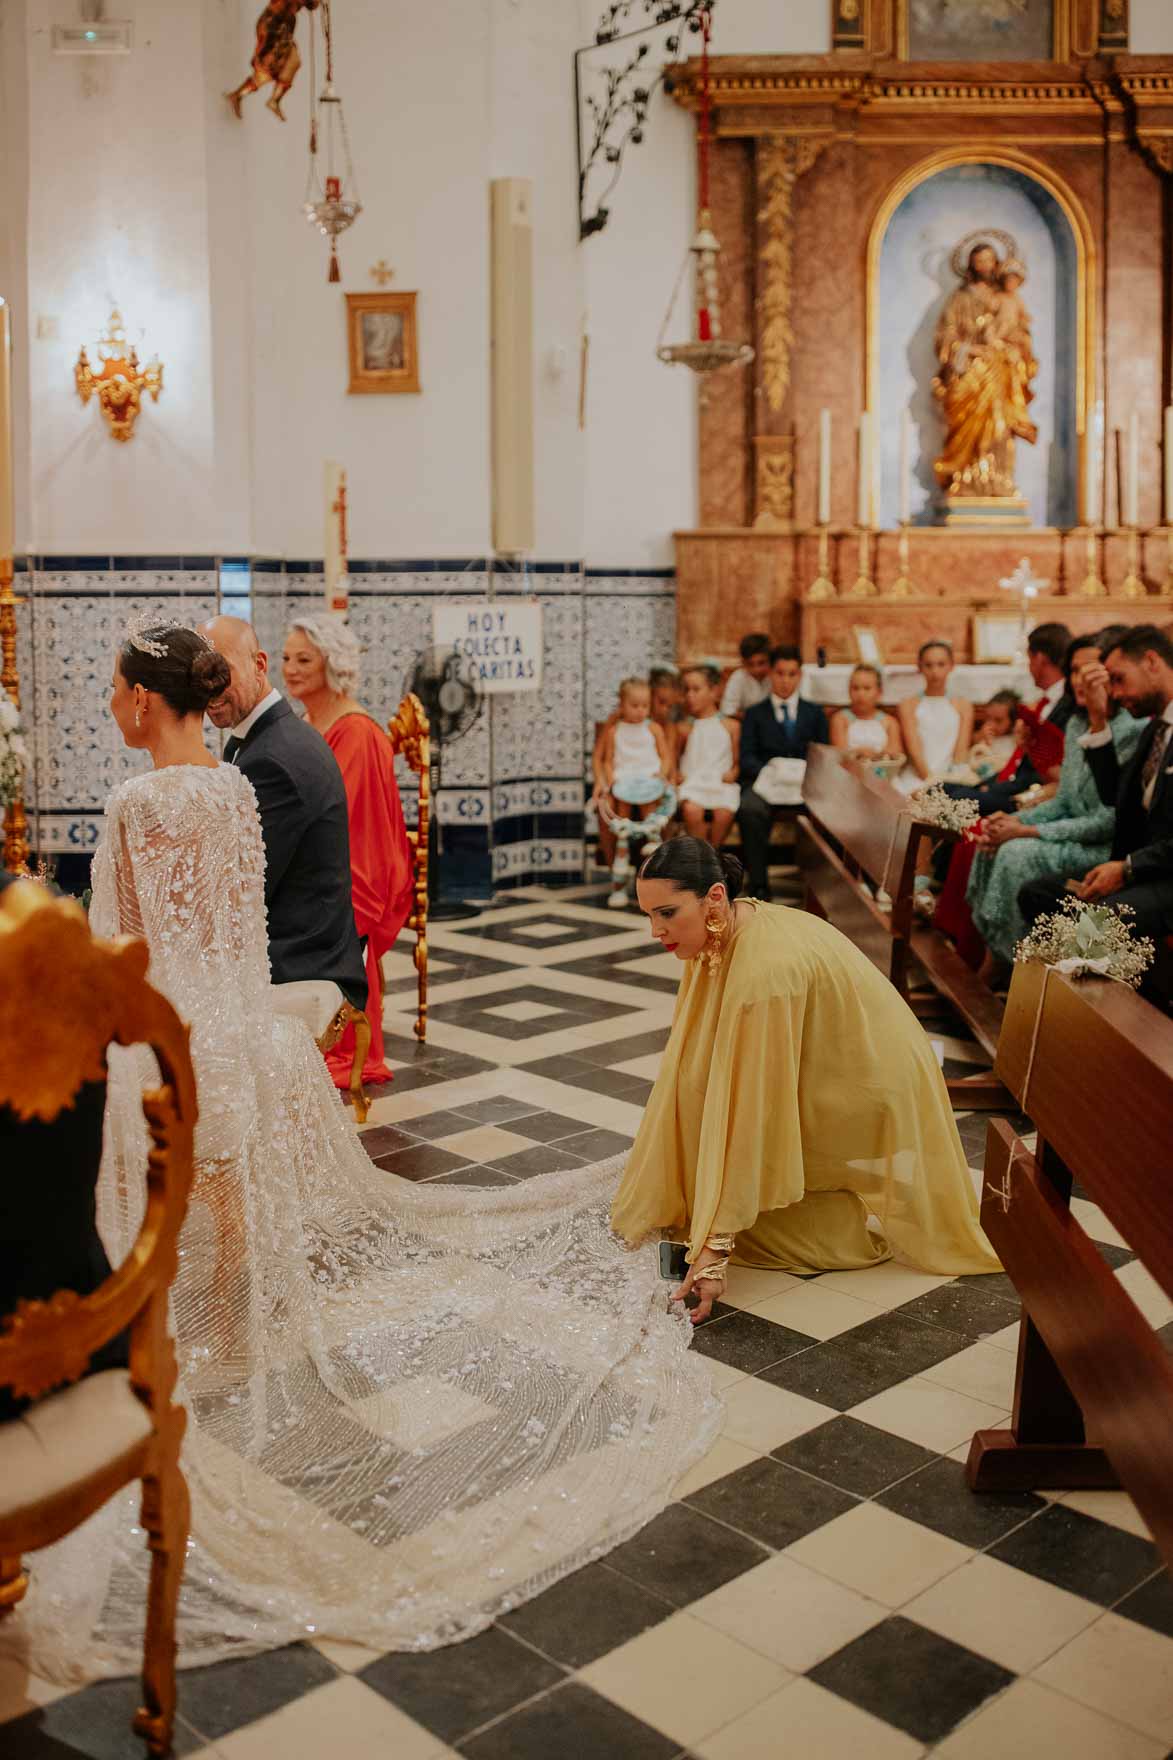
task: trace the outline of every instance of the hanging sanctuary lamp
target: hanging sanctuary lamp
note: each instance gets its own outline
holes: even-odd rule
[[[318,13],[324,42],[325,78],[321,91],[317,90],[314,49],[315,37],[311,23],[311,116],[308,170],[304,213],[330,242],[329,282],[338,283],[341,278],[337,252],[337,236],[350,227],[361,211],[342,102],[334,87],[333,42],[330,0],[322,0]]]
[[[668,364],[684,364],[700,375],[728,366],[743,365],[754,359],[751,345],[722,338],[720,333],[717,255],[721,248],[712,228],[710,205],[710,112],[709,46],[711,31],[711,8],[706,6],[700,16],[702,40],[699,132],[698,137],[698,212],[696,232],[685,255],[661,329],[656,351],[658,359]],[[696,293],[696,339],[676,344],[664,343],[682,283],[693,261]]]

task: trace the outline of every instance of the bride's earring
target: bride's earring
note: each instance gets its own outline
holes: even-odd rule
[[[710,913],[705,920],[707,939],[702,955],[710,975],[714,975],[720,968],[724,950],[724,940],[725,922],[720,916]]]

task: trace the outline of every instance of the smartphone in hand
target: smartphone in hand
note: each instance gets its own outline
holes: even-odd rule
[[[686,1258],[687,1243],[682,1242],[660,1241],[659,1246],[659,1275],[661,1279],[669,1280],[678,1285],[682,1283],[688,1274],[689,1266]]]

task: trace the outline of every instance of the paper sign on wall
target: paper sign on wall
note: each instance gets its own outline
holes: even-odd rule
[[[507,603],[496,601],[437,605],[433,611],[433,640],[438,649],[454,651],[467,662],[473,681],[488,694],[539,690],[542,682],[542,605],[533,602]]]

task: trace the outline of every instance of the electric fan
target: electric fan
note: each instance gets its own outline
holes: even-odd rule
[[[429,821],[429,916],[433,921],[478,915],[479,906],[465,900],[439,898],[440,867],[444,854],[439,812],[439,795],[445,747],[467,734],[480,718],[484,699],[472,678],[468,663],[450,649],[435,647],[417,655],[404,689],[418,697],[424,708],[430,724],[430,776],[432,808]]]

